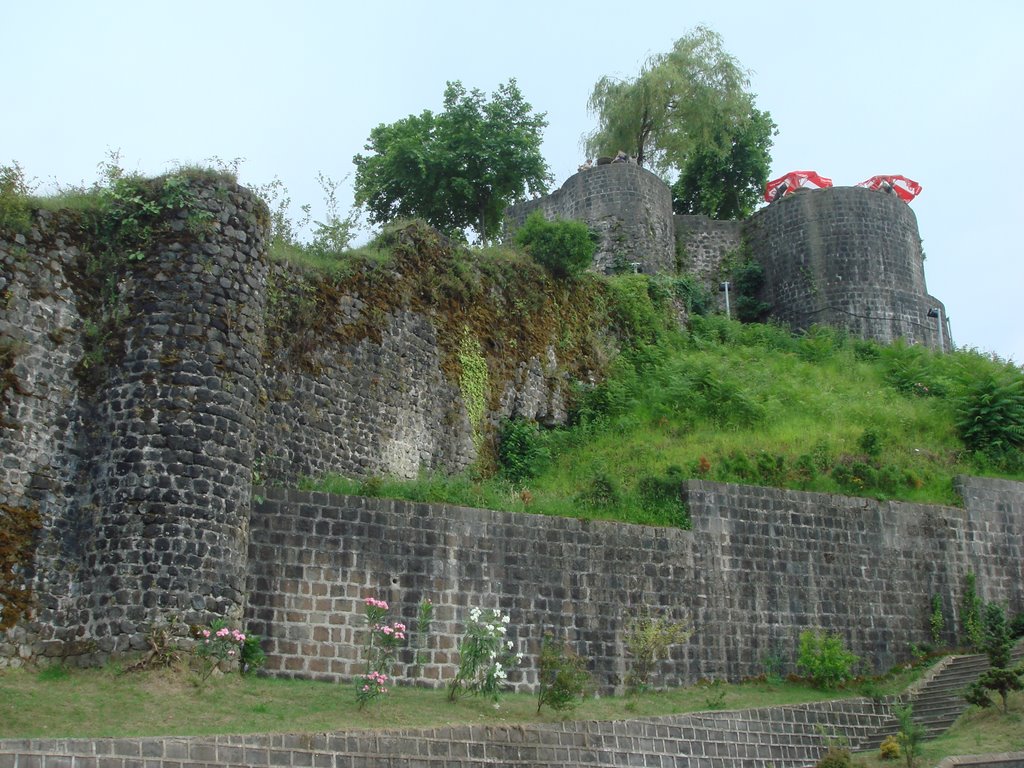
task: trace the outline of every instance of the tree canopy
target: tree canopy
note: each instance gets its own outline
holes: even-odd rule
[[[545,193],[551,176],[540,150],[546,115],[533,113],[532,108],[524,99],[514,79],[498,87],[489,100],[481,90],[467,91],[459,81],[447,83],[443,111],[435,114],[429,110],[374,128],[364,149],[371,154],[356,154],[355,201],[366,208],[371,222],[380,224],[398,217],[419,217],[446,233],[460,233],[467,228],[475,231],[483,243],[497,231],[505,208],[528,194]]]
[[[674,212],[682,214],[702,214],[718,219],[739,219],[750,215],[760,200],[770,172],[772,138],[776,131],[776,127],[769,114],[752,107],[749,116],[720,130],[728,136],[717,138],[714,146],[696,148],[687,157],[677,180],[672,186]]]
[[[736,217],[756,203],[752,191],[759,193],[768,176],[770,160],[768,153],[776,127],[768,113],[756,109],[747,74],[735,58],[723,50],[720,35],[705,27],[700,27],[676,41],[669,53],[650,56],[634,79],[618,79],[606,76],[595,84],[587,106],[598,119],[598,128],[586,139],[587,154],[612,156],[622,149],[636,158],[637,163],[665,176],[680,175],[683,179],[681,203],[688,211]]]

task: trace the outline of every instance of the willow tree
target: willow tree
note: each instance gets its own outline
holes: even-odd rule
[[[611,155],[623,150],[636,158],[637,163],[663,175],[672,175],[683,170],[689,158],[697,153],[727,156],[737,127],[749,121],[754,107],[747,72],[734,57],[724,51],[720,35],[702,25],[675,42],[671,51],[649,57],[635,78],[619,79],[606,76],[596,83],[587,105],[598,120],[598,128],[586,138],[587,153],[592,156]]]

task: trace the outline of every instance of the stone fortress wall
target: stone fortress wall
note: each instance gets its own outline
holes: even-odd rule
[[[506,226],[509,234],[518,228],[532,212],[540,210],[548,219],[577,219],[585,221],[600,235],[593,263],[603,272],[639,270],[648,273],[675,271],[675,244],[673,239],[671,194],[669,188],[654,174],[631,163],[612,163],[597,166],[573,175],[557,190],[551,194],[510,207],[506,214]]]
[[[754,674],[773,641],[788,647],[801,627],[835,628],[876,667],[906,657],[910,644],[927,640],[925,614],[932,594],[941,594],[951,628],[963,577],[974,571],[984,598],[1023,608],[1020,540],[1024,485],[1003,481],[964,480],[964,509],[907,505],[705,483],[687,484],[693,532],[368,500],[254,490],[254,485],[329,471],[365,476],[389,473],[408,476],[421,467],[460,469],[476,458],[466,405],[441,369],[436,330],[429,315],[398,309],[378,319],[377,334],[348,339],[337,330],[372,310],[355,295],[338,296],[327,329],[307,345],[317,353],[304,367],[267,354],[269,319],[285,285],[266,255],[265,211],[239,186],[198,186],[197,199],[214,223],[198,235],[171,221],[151,253],[115,277],[124,337],[106,339],[99,357],[84,355],[97,288],[87,280],[85,237],[65,215],[41,214],[29,235],[0,235],[0,360],[5,383],[0,441],[0,502],[6,515],[39,516],[40,530],[24,545],[34,565],[25,574],[35,596],[32,615],[0,635],[0,666],[50,658],[91,664],[146,647],[145,632],[159,621],[204,622],[215,616],[246,622],[266,636],[271,668],[278,673],[339,678],[353,672],[351,642],[362,626],[356,602],[369,594],[386,595],[405,611],[421,595],[439,601],[439,643],[421,678],[434,684],[448,671],[463,610],[473,604],[513,611],[521,642],[534,649],[544,625],[564,631],[592,659],[603,687],[616,688],[622,680],[622,623],[627,612],[647,604],[692,617],[697,634],[665,672],[667,680]],[[512,413],[539,419],[558,415],[564,383],[553,339],[549,355],[518,360],[507,381],[491,382],[502,394],[495,418]]]
[[[844,328],[856,336],[888,343],[900,338],[936,349],[952,349],[946,327],[940,333],[937,318],[928,317],[929,310],[938,310],[945,326],[945,307],[927,292],[918,224],[912,209],[897,196],[855,187],[801,190],[760,209],[745,221],[717,221],[704,216],[671,215],[671,191],[657,176],[632,164],[616,163],[577,172],[552,194],[508,209],[511,232],[534,210],[541,210],[548,217],[586,220],[602,236],[594,266],[606,272],[621,271],[632,266],[645,273],[684,271],[697,277],[716,295],[727,274],[723,262],[744,248],[764,268],[765,282],[759,298],[767,304],[769,316],[800,332],[817,323]],[[625,252],[610,233],[629,232],[632,249]]]

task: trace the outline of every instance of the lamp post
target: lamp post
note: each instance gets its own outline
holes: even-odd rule
[[[729,290],[730,282],[726,281],[720,283],[719,290],[725,294],[725,304],[727,317],[731,319],[730,305]]]

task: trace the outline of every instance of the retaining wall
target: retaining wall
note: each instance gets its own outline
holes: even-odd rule
[[[44,739],[0,741],[0,768],[87,766],[98,768],[125,768],[143,764],[157,768],[188,768],[201,765],[242,766],[310,766],[317,768],[375,768],[379,765],[457,768],[500,765],[527,768],[560,765],[582,768],[594,766],[671,766],[677,768],[797,768],[811,765],[825,752],[828,739],[845,737],[854,746],[885,719],[889,705],[857,699],[791,707],[704,713],[624,721],[569,721],[555,724],[503,726],[456,726],[431,729],[225,736],[198,738],[173,737],[137,739]]]
[[[692,531],[270,489],[253,510],[251,533],[249,627],[264,636],[270,670],[276,674],[342,681],[363,672],[358,658],[364,625],[362,599],[370,595],[390,601],[396,617],[412,625],[420,599],[431,598],[437,611],[425,665],[414,669],[407,654],[400,674],[434,686],[454,676],[457,643],[470,607],[499,608],[513,617],[509,636],[528,657],[510,679],[522,691],[533,688],[539,641],[546,630],[567,639],[589,663],[601,690],[622,690],[626,669],[625,625],[631,615],[650,607],[692,622],[694,634],[657,672],[658,684],[681,685],[703,678],[739,679],[763,674],[768,656],[793,672],[799,635],[805,629],[836,631],[872,672],[909,660],[911,646],[930,643],[931,599],[939,594],[946,619],[945,640],[952,645],[966,573],[975,572],[981,597],[1003,603],[1012,613],[1024,609],[1024,487],[1017,482],[963,479],[965,508],[910,504],[697,481],[683,483],[683,496],[694,522]]]

